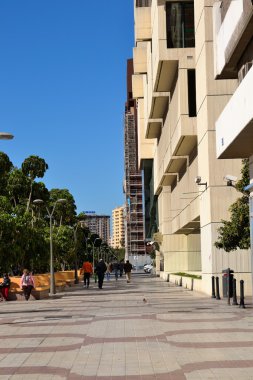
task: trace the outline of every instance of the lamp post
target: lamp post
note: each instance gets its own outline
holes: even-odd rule
[[[4,140],[8,140],[13,139],[14,136],[12,134],[5,132],[0,132],[0,139]]]
[[[85,221],[81,220],[77,222],[74,228],[74,236],[75,252],[75,282],[73,283],[77,284],[79,283],[78,272],[78,265],[77,248],[77,231],[79,223],[82,229],[84,222]]]
[[[57,203],[65,203],[66,201],[66,199],[59,199],[55,201],[52,211],[50,212],[47,206],[45,206],[49,218],[50,224],[50,295],[52,295],[56,294],[55,282],[54,271],[54,266],[53,249],[53,245],[52,226],[52,220],[55,209]],[[40,199],[36,199],[32,202],[35,204],[40,205],[44,203],[44,201]]]
[[[92,248],[93,262],[93,272],[95,268],[94,269],[95,264],[94,255],[94,249],[96,242],[96,241],[100,241],[102,240],[98,237],[94,239],[94,241],[90,238],[87,239],[87,241],[88,241],[92,244]]]

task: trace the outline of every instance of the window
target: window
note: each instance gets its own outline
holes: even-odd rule
[[[194,6],[193,2],[166,2],[166,20],[167,42],[167,48],[180,48],[193,47],[195,46],[194,27]]]
[[[187,70],[188,89],[188,107],[189,117],[195,117],[196,115],[196,89],[195,70],[193,69],[189,69],[191,70]]]
[[[136,7],[147,7],[151,6],[151,1],[153,0],[136,0]]]

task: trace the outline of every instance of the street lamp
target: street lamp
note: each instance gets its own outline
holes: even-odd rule
[[[102,240],[98,237],[94,239],[94,241],[90,238],[89,238],[86,240],[92,244],[93,251],[92,249],[93,261],[93,272],[95,268],[94,267],[95,263],[94,256],[94,248],[97,241],[101,241]]]
[[[77,249],[77,231],[79,223],[82,229],[83,228],[84,222],[83,220],[79,220],[74,227],[74,236],[75,252],[75,284],[79,284],[78,271],[77,265],[78,267]]]
[[[8,140],[13,139],[14,136],[12,134],[5,132],[0,132],[0,139],[4,140]]]
[[[57,203],[65,203],[66,201],[66,199],[59,199],[55,201],[52,211],[50,212],[47,206],[45,206],[50,222],[50,295],[56,294],[55,281],[54,272],[54,268],[53,261],[54,263],[53,254],[53,246],[52,227],[52,220],[55,209]],[[34,204],[41,205],[45,202],[44,201],[40,199],[35,199],[33,202]]]

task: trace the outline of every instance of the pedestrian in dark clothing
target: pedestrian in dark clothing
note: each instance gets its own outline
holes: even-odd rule
[[[130,260],[126,260],[126,263],[124,265],[124,270],[126,275],[127,283],[130,283],[131,279],[131,275],[132,265],[129,261]]]
[[[107,269],[107,267],[103,259],[100,259],[96,266],[95,271],[98,277],[98,288],[101,289],[102,289],[104,277],[105,273]]]
[[[9,275],[6,273],[4,273],[3,278],[3,280],[1,284],[0,283],[0,287],[2,298],[3,299],[0,299],[1,300],[3,300],[7,301],[8,297],[9,290],[11,281],[10,280]]]
[[[120,275],[120,277],[122,277],[124,268],[124,263],[121,261],[119,265]]]
[[[117,262],[116,261],[113,265],[114,275],[115,273],[115,279],[118,280],[119,273],[120,269],[120,264]]]

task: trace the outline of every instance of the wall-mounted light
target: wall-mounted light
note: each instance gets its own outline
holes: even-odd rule
[[[201,182],[201,178],[202,177],[198,176],[196,177],[195,178],[195,183],[198,185],[205,185],[205,186],[207,190],[207,182]]]
[[[227,186],[230,186],[235,187],[235,184],[237,180],[237,177],[229,174],[228,174],[224,177],[224,182],[225,180],[227,182]]]

